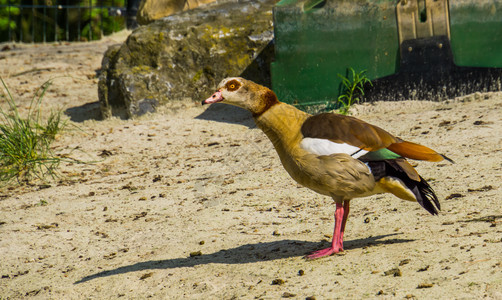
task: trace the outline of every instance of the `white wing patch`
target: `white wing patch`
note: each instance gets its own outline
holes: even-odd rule
[[[301,141],[300,146],[301,148],[307,151],[317,155],[328,155],[336,153],[345,153],[352,156],[354,158],[358,158],[369,152],[356,147],[345,143],[336,143],[326,139],[312,138],[305,138]]]

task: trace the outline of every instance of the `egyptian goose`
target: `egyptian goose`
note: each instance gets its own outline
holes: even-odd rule
[[[305,258],[312,259],[319,258],[343,251],[343,236],[351,199],[381,193],[390,193],[402,199],[417,202],[433,215],[437,214],[440,207],[437,197],[430,186],[406,160],[406,158],[437,162],[448,158],[424,146],[406,141],[394,136],[380,128],[353,117],[330,113],[324,113],[313,116],[285,103],[280,102],[273,91],[243,78],[225,78],[218,86],[218,91],[201,103],[208,104],[220,102],[234,105],[249,110],[252,114],[257,126],[266,134],[273,144],[285,169],[296,182],[321,194],[332,197],[336,203],[334,234],[331,247],[314,252]]]

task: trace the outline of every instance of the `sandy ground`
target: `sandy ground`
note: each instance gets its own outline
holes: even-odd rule
[[[0,72],[23,111],[27,109],[34,90],[47,80],[55,78],[44,100],[44,111],[56,108],[65,110],[71,122],[83,129],[64,132],[57,142],[56,152],[96,163],[61,165],[61,178],[45,184],[0,189],[0,299],[38,298],[43,299],[254,299],[360,299],[364,298],[469,299],[502,299],[502,141],[502,93],[476,94],[439,103],[425,101],[365,104],[354,107],[354,115],[384,128],[405,139],[427,145],[451,157],[456,164],[417,162],[417,169],[434,187],[442,204],[440,216],[431,216],[416,203],[402,201],[390,195],[380,195],[353,200],[347,228],[344,254],[312,261],[302,259],[306,253],[327,245],[332,233],[334,205],[332,200],[297,185],[283,169],[269,141],[254,125],[249,113],[223,105],[200,107],[197,103],[178,103],[157,113],[134,120],[97,120],[97,72],[105,49],[128,35],[123,33],[99,42],[55,45],[0,45]]]

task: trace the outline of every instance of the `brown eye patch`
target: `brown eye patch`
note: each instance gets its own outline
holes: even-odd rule
[[[238,81],[236,80],[232,80],[228,82],[227,82],[225,86],[225,88],[229,91],[235,91],[239,89],[241,85],[242,84]]]

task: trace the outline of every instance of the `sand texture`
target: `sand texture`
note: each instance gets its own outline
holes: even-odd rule
[[[0,52],[0,74],[17,100],[22,113],[26,111],[35,90],[48,79],[55,78],[44,100],[44,111],[62,108],[79,128],[61,133],[55,145],[55,152],[94,163],[81,164],[61,163],[61,178],[48,182],[0,189],[0,299],[146,299],[306,299],[373,299],[502,299],[502,97],[502,93],[475,94],[442,102],[416,101],[386,102],[358,105],[352,111],[355,116],[379,126],[404,139],[426,145],[452,158],[456,163],[412,162],[419,172],[434,188],[441,202],[440,216],[431,216],[416,203],[403,201],[391,195],[379,195],[353,200],[345,237],[345,253],[309,262],[302,257],[311,251],[327,246],[332,235],[334,202],[296,184],[283,169],[271,144],[247,112],[221,104],[201,107],[200,101],[176,103],[157,112],[134,120],[96,120],[98,108],[96,71],[100,68],[101,57],[108,46],[127,37],[119,35],[99,42],[55,45],[0,45],[7,48]]]

